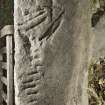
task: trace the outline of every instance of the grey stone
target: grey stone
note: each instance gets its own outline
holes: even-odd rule
[[[15,69],[14,73],[15,89],[15,97],[16,105],[87,105],[88,103],[86,91],[87,91],[87,67],[89,59],[89,45],[90,37],[89,35],[90,29],[89,4],[87,0],[15,0],[15,4],[14,9],[15,13],[14,16],[15,24],[14,22],[15,32]]]

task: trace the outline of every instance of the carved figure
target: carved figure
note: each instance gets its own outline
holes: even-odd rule
[[[24,40],[26,36],[28,40],[26,41],[29,41],[31,47],[28,49],[30,54],[31,62],[31,68],[30,70],[25,72],[25,73],[21,75],[21,79],[22,81],[20,87],[21,93],[18,94],[22,97],[23,92],[24,90],[27,97],[27,98],[23,99],[29,104],[27,105],[35,105],[38,103],[42,103],[41,105],[43,104],[41,101],[46,101],[44,100],[45,94],[40,88],[42,88],[44,85],[44,81],[43,81],[45,69],[46,68],[44,62],[45,58],[44,57],[44,50],[43,43],[47,43],[44,41],[47,41],[53,34],[58,28],[60,25],[62,17],[64,13],[64,9],[61,7],[59,7],[53,6],[53,4],[52,0],[36,0],[36,5],[35,10],[30,12],[29,10],[24,11],[25,13],[21,22],[20,20],[18,23],[18,28],[19,34]],[[59,12],[54,19],[53,15],[54,13],[53,11],[54,9],[58,9],[56,10],[59,11]],[[31,33],[30,34],[30,30],[34,31],[36,32]],[[46,105],[48,105],[47,103]],[[43,29],[40,29],[41,28]],[[38,30],[39,29],[41,30]]]

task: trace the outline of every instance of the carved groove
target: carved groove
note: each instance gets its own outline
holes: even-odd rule
[[[45,32],[43,33],[39,39],[39,41],[40,41],[46,37],[47,37],[47,39],[54,33],[59,26],[61,21],[61,18],[64,13],[64,10],[62,10],[56,19],[53,20],[47,28]],[[55,27],[54,26],[55,24],[57,25]],[[56,23],[59,22],[57,23],[59,24],[57,24]]]
[[[43,10],[39,10],[41,11],[37,11],[39,12],[35,14],[29,14],[28,16],[24,17],[24,20],[18,23],[18,25],[22,25],[27,23],[29,21],[41,15],[46,11]]]
[[[33,79],[28,79],[30,80],[25,81],[27,80],[22,81],[23,84],[28,83],[33,81]]]
[[[21,90],[24,90],[30,88],[35,88],[36,86],[36,84],[34,83],[29,83],[21,85]]]
[[[27,73],[27,75],[31,75],[36,74],[39,72],[37,71],[32,71],[29,73]]]
[[[47,13],[43,13],[42,15],[29,21],[24,25],[20,25],[19,28],[20,29],[25,29],[23,30],[27,31],[38,25],[44,21],[47,15]]]
[[[27,102],[30,103],[34,102],[35,105],[37,102],[35,99],[32,99]]]
[[[35,101],[29,102],[29,104],[27,105],[36,105],[38,102],[34,100]]]
[[[33,78],[27,77],[29,78],[23,78],[22,82],[23,84],[26,83],[33,81]]]
[[[37,94],[39,92],[37,91],[30,91],[32,92],[27,92],[27,95]]]

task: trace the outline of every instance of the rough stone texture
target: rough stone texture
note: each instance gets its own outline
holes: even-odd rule
[[[15,72],[14,70],[15,75],[14,77],[15,83],[15,97],[16,105],[88,105],[88,100],[86,92],[87,80],[87,69],[89,50],[90,37],[89,34],[90,30],[89,29],[90,20],[88,12],[89,12],[89,4],[87,0],[15,0],[15,7],[14,5],[15,17],[14,19],[15,21]]]

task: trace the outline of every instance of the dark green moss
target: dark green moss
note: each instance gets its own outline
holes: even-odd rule
[[[14,3],[12,2],[15,0],[0,0],[0,29],[4,26],[9,24],[13,24],[13,7]]]

